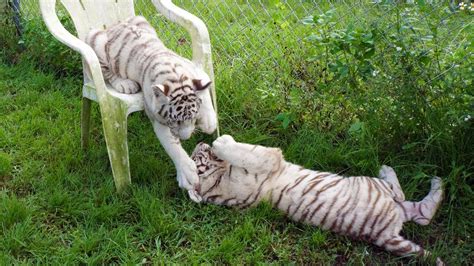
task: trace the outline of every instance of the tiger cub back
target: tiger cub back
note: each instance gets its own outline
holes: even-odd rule
[[[264,200],[269,202],[275,207],[286,213],[293,220],[319,226],[328,230],[374,243],[398,255],[416,254],[426,256],[430,254],[415,243],[405,239],[399,235],[405,221],[414,221],[420,224],[428,224],[435,213],[442,198],[441,179],[433,178],[430,193],[420,202],[404,201],[404,195],[393,169],[387,166],[382,167],[379,179],[364,176],[346,177],[327,172],[312,171],[285,161],[279,149],[265,147],[235,142],[230,136],[223,136],[214,141],[212,149],[208,144],[201,143],[196,147],[191,158],[195,161],[201,186],[200,194],[205,202],[242,208],[255,205]],[[442,263],[441,259],[437,259],[438,263]]]

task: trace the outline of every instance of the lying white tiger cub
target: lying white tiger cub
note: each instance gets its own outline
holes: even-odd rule
[[[216,204],[243,208],[255,205],[263,200],[267,200],[275,207],[283,211],[294,220],[320,226],[325,229],[368,241],[398,255],[413,254],[427,256],[431,253],[399,235],[404,222],[413,221],[422,225],[427,225],[435,213],[443,197],[441,178],[436,177],[431,180],[431,192],[420,202],[405,201],[405,197],[393,169],[387,166],[382,167],[379,174],[380,179],[362,176],[344,177],[326,172],[313,171],[285,161],[280,149],[235,142],[231,136],[225,135],[213,141],[213,148],[204,143],[198,144],[191,157],[196,164],[201,185],[200,194],[204,201]],[[437,257],[437,265],[443,265],[442,261]]]

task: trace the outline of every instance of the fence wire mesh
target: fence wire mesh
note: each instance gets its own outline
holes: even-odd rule
[[[473,28],[474,4],[469,1],[396,1],[387,0],[370,1],[264,0],[255,1],[233,0],[211,0],[207,1],[173,0],[176,5],[201,18],[208,27],[211,39],[218,97],[235,97],[237,108],[258,113],[259,106],[255,106],[255,98],[263,101],[272,108],[272,113],[284,113],[283,121],[299,120],[307,122],[309,116],[329,121],[341,121],[341,128],[354,121],[358,116],[351,111],[357,106],[346,100],[354,94],[363,95],[367,101],[354,104],[364,108],[361,113],[368,115],[383,111],[390,103],[381,104],[377,107],[376,101],[400,101],[406,110],[391,113],[403,115],[393,118],[399,121],[414,120],[421,121],[423,116],[413,119],[422,110],[436,105],[436,97],[469,97],[458,101],[472,101],[472,91],[465,89],[473,84]],[[168,21],[156,11],[150,0],[135,0],[135,13],[144,16],[156,27],[159,36],[169,48],[186,57],[191,57],[191,38],[184,29]],[[17,1],[9,1],[9,5],[20,17],[25,33],[38,31],[36,26],[42,23],[37,0],[24,0],[18,5]],[[30,41],[31,35],[25,35],[19,42],[30,42],[30,49],[44,49],[47,43],[36,46],[31,42],[42,43],[49,33]],[[331,101],[318,90],[329,90],[335,96],[332,109],[323,111],[325,102]],[[243,91],[256,97],[237,97],[238,92],[231,96],[219,93],[223,87],[228,91]],[[80,66],[76,61],[62,59],[59,64],[67,70]],[[59,10],[60,19],[73,32],[72,24],[65,10]]]

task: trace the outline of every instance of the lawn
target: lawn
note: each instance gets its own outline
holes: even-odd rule
[[[376,175],[381,164],[388,164],[395,168],[408,199],[419,200],[428,192],[431,175],[439,175],[445,183],[446,197],[432,223],[426,227],[407,222],[402,234],[438,255],[449,265],[474,264],[474,176],[473,92],[474,38],[473,15],[466,12],[453,12],[441,5],[437,6],[393,4],[374,5],[366,1],[323,3],[291,1],[223,1],[183,2],[190,11],[201,16],[209,27],[213,46],[221,132],[233,135],[237,141],[281,147],[287,160],[315,169],[340,172],[346,175]],[[0,112],[0,264],[159,264],[164,261],[182,264],[210,263],[215,264],[415,264],[420,261],[410,258],[399,258],[371,245],[290,221],[267,204],[243,211],[191,202],[177,185],[174,167],[155,137],[150,123],[144,113],[133,113],[129,119],[129,143],[132,185],[128,193],[119,196],[115,191],[97,105],[93,105],[90,149],[85,151],[80,148],[81,70],[79,57],[51,38],[35,12],[34,1],[24,1],[31,4],[30,17],[25,18],[24,50],[19,49],[11,27],[0,28]],[[186,56],[190,55],[189,37],[182,31],[154,14],[150,6],[139,1],[136,10],[151,20],[156,27],[167,26],[162,35],[169,46]],[[215,136],[196,134],[183,144],[188,152],[200,141],[212,142]]]

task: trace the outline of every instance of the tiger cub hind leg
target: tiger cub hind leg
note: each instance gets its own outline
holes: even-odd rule
[[[384,248],[388,251],[393,253],[399,256],[403,256],[414,255],[419,256],[425,258],[432,256],[431,252],[424,250],[422,247],[415,243],[402,237],[398,235],[397,236],[387,237],[389,238],[381,239],[377,240],[375,244]],[[445,265],[443,261],[438,257],[436,260],[436,265],[438,266]]]
[[[134,94],[140,91],[140,85],[136,82],[132,80],[128,79],[125,79],[121,78],[114,74],[112,74],[110,78],[108,80],[112,87],[117,91],[121,93],[128,94]]]
[[[378,177],[383,180],[390,184],[392,190],[394,194],[394,198],[396,202],[401,202],[405,201],[405,196],[403,190],[402,190],[395,172],[393,168],[386,165],[382,165],[381,170],[380,168]]]
[[[431,188],[429,194],[421,201],[417,202],[405,201],[398,204],[402,209],[405,217],[404,221],[413,221],[421,225],[428,225],[436,212],[443,198],[442,181],[440,177],[434,177],[431,181]]]

